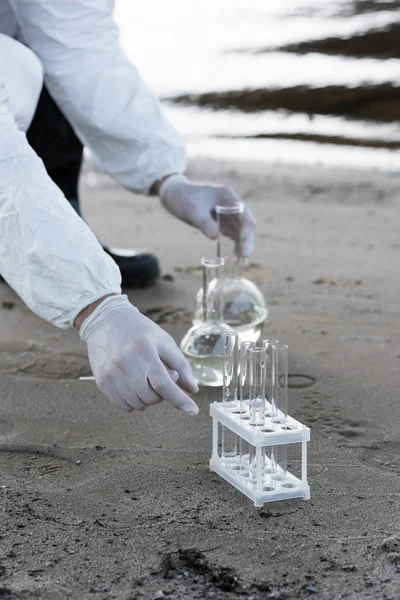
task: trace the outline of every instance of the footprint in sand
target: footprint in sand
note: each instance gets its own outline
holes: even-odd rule
[[[339,445],[343,447],[364,448],[364,449],[375,450],[378,446],[379,442],[378,441],[382,434],[382,428],[371,421],[360,419],[349,418],[345,416],[343,417],[337,414],[336,413],[333,417],[334,424],[330,427],[330,431],[338,436]]]
[[[192,320],[192,313],[184,308],[162,307],[153,307],[143,311],[143,314],[154,321],[155,323],[163,325],[168,324],[183,324],[190,325]]]
[[[91,375],[91,370],[86,356],[70,352],[63,352],[47,349],[42,346],[31,344],[24,346],[16,346],[12,344],[4,345],[0,349],[0,373],[20,375],[28,375],[53,379],[78,379],[80,376]]]
[[[318,392],[311,391],[306,393],[301,397],[308,402],[297,410],[297,417],[305,423],[309,425],[314,425],[320,428],[325,427],[328,432],[335,435],[340,446],[345,447],[354,447],[372,449],[378,448],[378,441],[382,434],[382,428],[377,425],[373,422],[344,415],[339,407],[332,405],[331,397],[319,395]]]
[[[3,438],[8,437],[14,433],[15,428],[13,424],[5,419],[1,418],[0,419],[0,438]]]
[[[384,469],[397,475],[400,475],[400,442],[398,436],[394,439],[377,440],[376,444],[373,447],[365,449],[363,459],[368,463],[381,469]]]
[[[76,463],[72,460],[57,456],[50,451],[36,449],[20,446],[13,447],[9,446],[7,447],[0,447],[0,451],[2,466],[2,474],[5,476],[9,475],[14,478],[29,479],[51,475],[55,473],[63,472],[65,476],[69,475],[71,471]]]
[[[316,384],[317,381],[315,377],[308,375],[304,374],[300,374],[290,373],[288,376],[288,388],[303,388],[310,387]]]

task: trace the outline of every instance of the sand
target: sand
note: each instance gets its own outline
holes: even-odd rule
[[[163,404],[140,414],[125,414],[112,407],[91,382],[78,382],[77,376],[90,373],[83,345],[74,331],[61,332],[30,313],[5,284],[0,285],[0,553],[0,597],[7,599],[149,599],[314,598],[326,600],[400,599],[400,412],[399,403],[400,371],[399,271],[400,257],[400,175],[366,171],[242,163],[217,163],[203,159],[190,166],[192,176],[228,182],[248,201],[258,219],[257,248],[248,273],[267,295],[271,318],[264,335],[289,343],[291,380],[290,401],[292,415],[310,426],[309,471],[312,499],[277,502],[256,510],[250,501],[208,470],[211,441],[211,425],[207,407],[219,392],[203,388],[198,395],[200,416],[192,419]],[[82,184],[85,215],[97,234],[113,245],[146,247],[160,255],[164,276],[154,288],[129,293],[130,299],[179,340],[189,325],[192,298],[199,285],[199,258],[213,252],[213,245],[196,232],[165,214],[154,198],[133,197],[87,165]]]

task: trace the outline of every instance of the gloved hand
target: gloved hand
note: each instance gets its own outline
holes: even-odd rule
[[[171,175],[162,182],[159,188],[159,195],[162,203],[169,212],[183,221],[199,229],[207,236],[212,239],[217,239],[218,229],[215,211],[216,205],[227,206],[233,206],[241,202],[238,196],[229,187],[208,184],[196,183],[192,182],[183,175]],[[240,230],[224,231],[220,232],[234,240],[236,253],[243,261],[247,260],[253,251],[255,220],[248,207],[245,205],[241,220]]]
[[[112,402],[124,411],[143,410],[149,405],[155,404],[164,399],[177,408],[191,415],[196,415],[199,411],[198,407],[185,392],[194,393],[198,391],[198,386],[192,375],[189,364],[180,351],[171,336],[142,314],[134,306],[130,304],[126,295],[107,297],[84,321],[79,331],[80,336],[87,344],[90,364],[98,387]],[[179,379],[179,386],[174,382]]]

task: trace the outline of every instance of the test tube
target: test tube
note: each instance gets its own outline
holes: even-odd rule
[[[249,351],[255,344],[251,341],[243,341],[240,346],[240,356],[239,367],[240,371],[239,378],[239,404],[240,418],[249,420],[248,412],[247,414],[248,403],[250,399],[250,355]],[[240,437],[239,439],[240,465],[241,469],[245,469],[248,464],[248,460],[251,453],[250,447],[247,441]]]
[[[265,387],[266,411],[266,417],[270,417],[272,419],[276,418],[276,405],[273,396],[272,373],[272,346],[279,343],[278,340],[267,339],[263,341],[263,347],[266,352],[266,383]]]
[[[254,342],[250,341],[243,341],[240,346],[240,362],[239,367],[240,371],[239,384],[239,409],[242,415],[247,411],[247,406],[246,402],[249,402],[250,398],[250,356],[249,352],[250,348],[255,346]]]
[[[238,334],[233,331],[231,332],[225,332],[222,337],[223,345],[223,403],[224,407],[236,408],[237,404],[237,393],[238,371]]]
[[[224,333],[222,338],[223,344],[223,398],[222,402],[225,409],[230,410],[234,409],[237,405],[238,350],[238,334],[232,331]],[[225,463],[227,467],[232,467],[235,465],[237,453],[237,435],[228,428],[222,425],[222,455],[225,459]]]
[[[288,385],[288,346],[281,344],[273,344],[272,349],[273,366],[272,370],[273,390],[273,396],[276,407],[276,422],[286,425],[288,410],[288,397],[287,393]]]
[[[266,352],[266,390],[265,394],[266,400],[266,418],[273,420],[276,416],[276,405],[273,397],[272,362],[272,345],[280,343],[275,339],[267,339],[263,341],[263,347]],[[273,475],[276,470],[275,466],[276,450],[277,446],[273,446],[264,448],[265,454],[265,466],[264,470],[265,476],[265,491],[273,489]],[[269,422],[267,427],[270,427]]]
[[[287,422],[288,408],[288,346],[281,344],[274,344],[272,347],[272,357],[273,367],[272,371],[273,387],[273,396],[276,407],[276,411],[275,422],[281,424],[282,427],[286,427]],[[275,447],[273,458],[273,479],[279,479],[286,476],[287,468],[287,445],[283,444]]]
[[[233,240],[239,239],[245,215],[245,207],[242,202],[238,202],[232,206],[227,206],[217,205],[215,209],[218,227],[217,250],[218,256],[224,258],[226,262],[226,266],[225,275],[230,276],[240,275],[242,263],[240,257],[237,253],[236,245]]]
[[[255,426],[264,425],[265,421],[265,379],[266,353],[264,348],[254,346],[249,349],[250,359],[250,391],[249,414],[249,424]]]
[[[202,302],[203,308],[203,321],[212,324],[219,324],[223,318],[223,306],[222,283],[225,263],[224,259],[219,257],[215,258],[203,257],[201,261],[202,266],[203,286],[203,298]]]

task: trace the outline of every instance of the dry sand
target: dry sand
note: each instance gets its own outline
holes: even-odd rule
[[[281,165],[222,164],[200,159],[190,166],[193,176],[229,182],[249,202],[258,219],[257,248],[249,273],[269,297],[270,321],[265,333],[289,344],[293,387],[290,391],[291,414],[312,428],[309,461],[310,502],[296,500],[269,504],[260,510],[208,469],[211,425],[207,408],[218,392],[202,389],[198,396],[200,415],[191,419],[163,404],[142,414],[127,415],[112,407],[92,383],[75,381],[78,376],[89,372],[84,348],[74,331],[60,332],[30,313],[5,284],[0,286],[1,341],[0,348],[0,598],[10,599],[123,599],[165,597],[173,599],[290,598],[399,600],[400,596],[400,416],[399,399],[400,377],[399,271],[400,257],[400,175]],[[199,284],[197,265],[201,255],[212,252],[213,245],[193,230],[166,215],[155,199],[134,197],[88,167],[83,178],[84,211],[91,225],[104,240],[119,246],[143,245],[160,255],[165,277],[153,288],[129,294],[133,301],[179,340],[189,325],[191,300]]]

